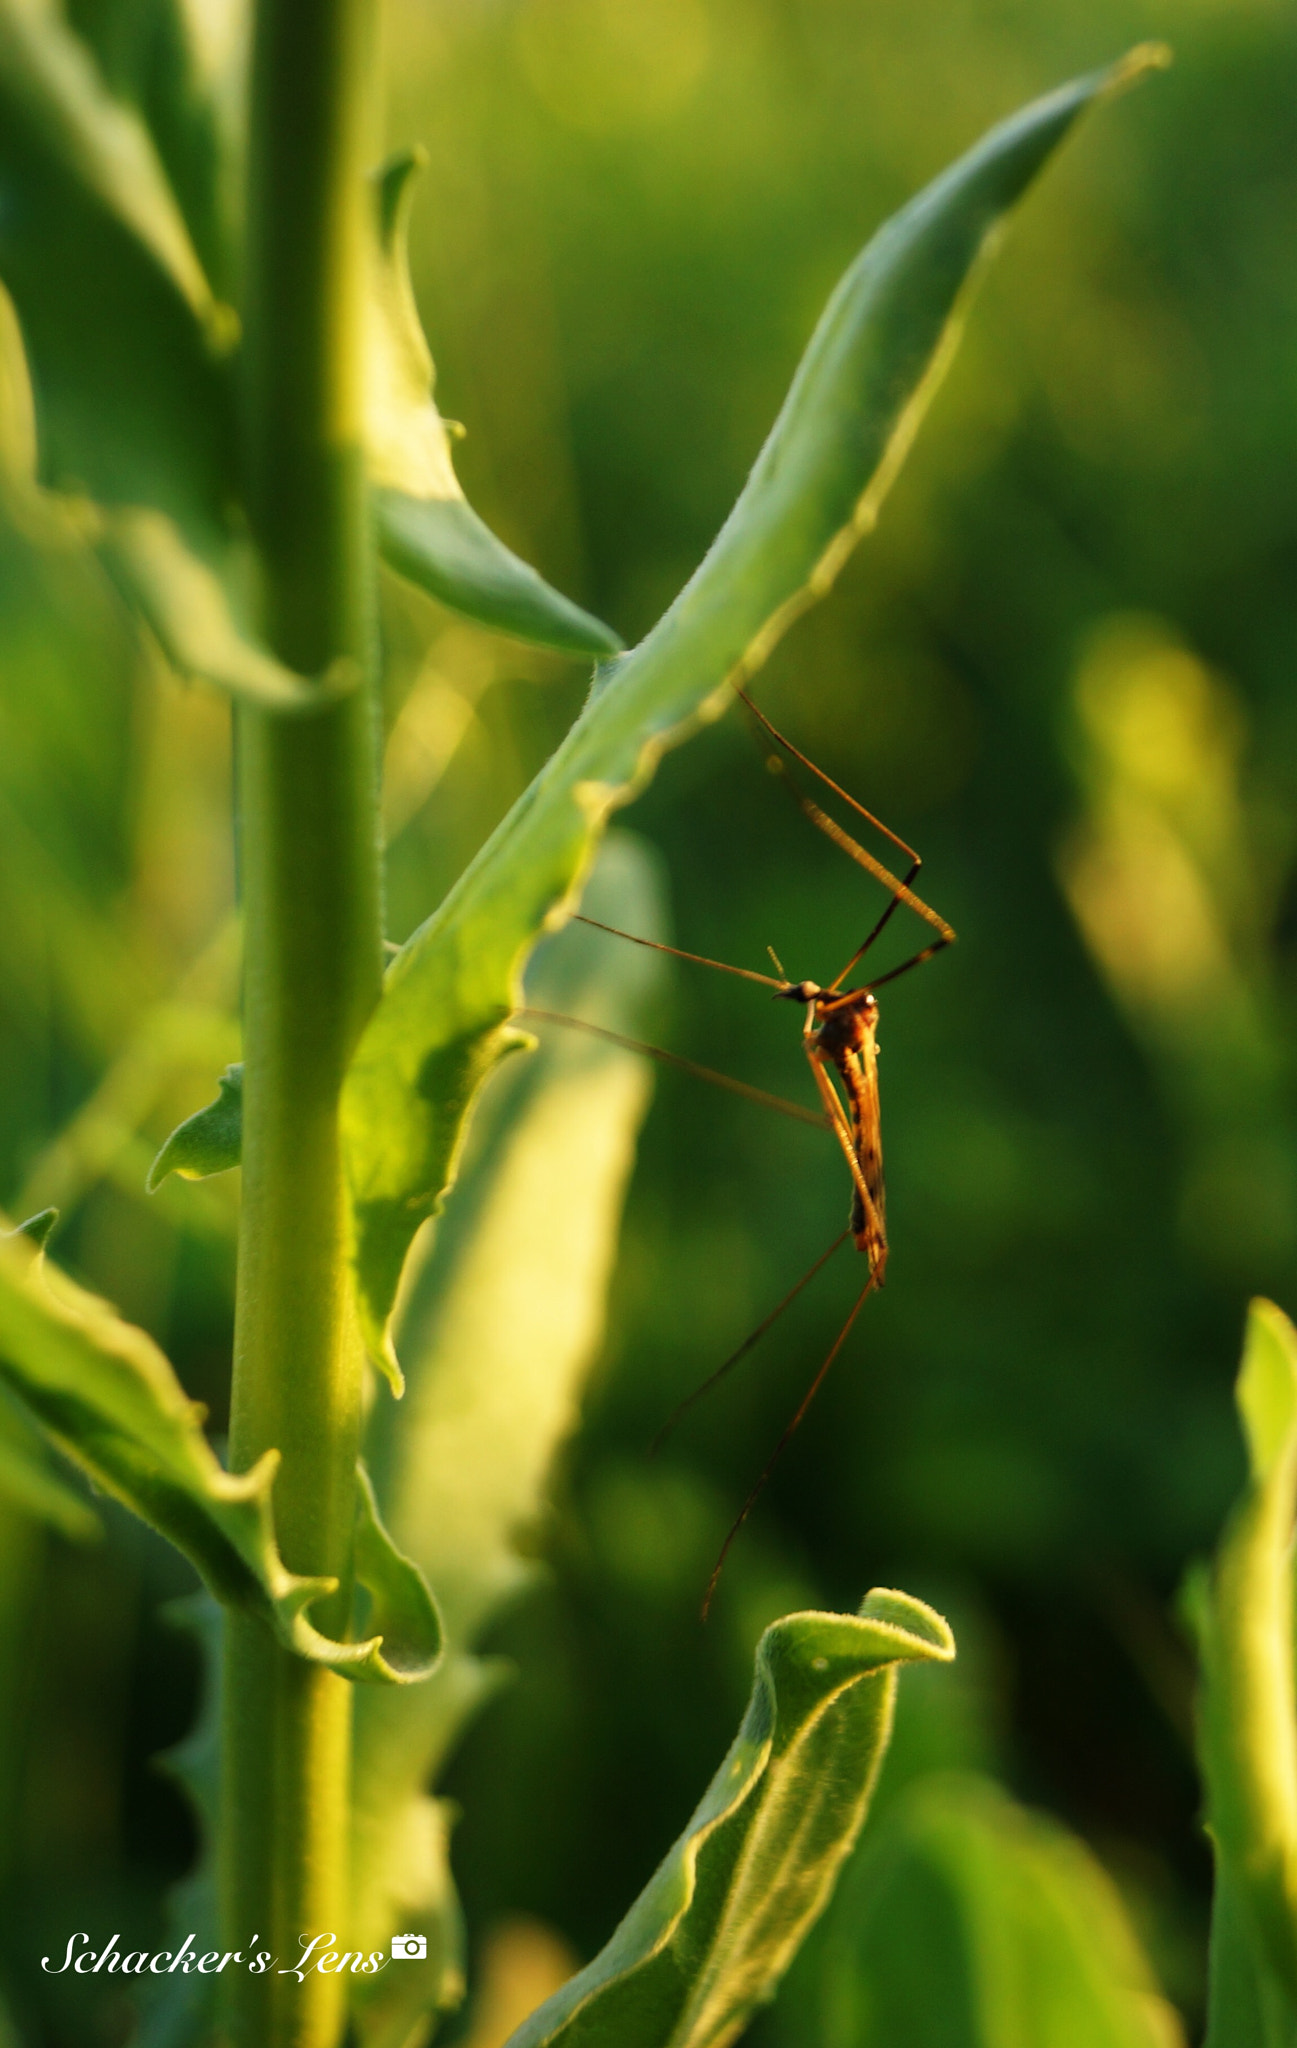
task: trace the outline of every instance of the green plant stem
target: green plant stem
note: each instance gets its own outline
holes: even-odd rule
[[[345,1632],[363,1365],[349,1278],[337,1110],[346,1063],[380,989],[381,945],[373,660],[373,569],[362,451],[372,0],[259,0],[253,68],[245,316],[245,470],[249,509],[264,574],[263,625],[277,653],[301,673],[320,675],[342,663],[364,672],[365,685],[300,720],[244,711],[239,724],[240,861],[245,924],[243,1188],[230,1461],[241,1470],[274,1445],[284,1456],[274,1503],[282,1554],[293,1570],[336,1576],[340,1594],[315,1612],[321,1626]],[[345,1947],[351,1686],[286,1654],[257,1620],[235,1616],[229,1624],[221,1860],[225,1945],[268,1949],[277,1961],[262,1975],[231,1969],[223,1978],[226,2035],[241,2048],[334,2048],[343,2028],[343,1980],[329,1974],[283,1975],[303,1935],[332,1932]]]

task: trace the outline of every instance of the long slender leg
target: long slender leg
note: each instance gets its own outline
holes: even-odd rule
[[[814,1262],[777,1305],[724,1362],[677,1404],[650,1444],[649,1456],[655,1455],[682,1418],[695,1403],[719,1383],[754,1347],[851,1234],[848,1226]]]
[[[713,1569],[702,1605],[702,1619],[706,1621],[718,1582],[728,1554],[737,1536],[759,1499],[780,1457],[803,1420],[850,1332],[866,1299],[877,1283],[871,1274],[826,1358],[813,1380],[728,1532]]]
[[[922,864],[916,851],[830,777],[780,732],[743,689],[735,683],[735,691],[753,718],[772,739],[811,773],[825,786],[881,833],[918,868]]]
[[[924,963],[946,947],[952,941],[942,938],[923,949],[909,959],[869,983],[870,989],[875,989],[893,981],[917,966]]]
[[[818,1129],[829,1129],[824,1117],[813,1111],[662,1048],[626,1036],[588,1020],[527,1006],[514,1014],[522,1019],[562,1025],[580,1030],[628,1050],[648,1056],[794,1120]]]
[[[905,879],[900,881],[800,789],[785,764],[772,756],[770,766],[779,773],[805,817],[891,892],[892,900],[874,928],[829,988],[836,989],[854,964],[873,944],[901,901],[926,920],[949,944],[956,937],[952,929],[911,888],[922,864],[918,853],[836,782],[780,732],[740,686],[734,684],[735,691],[755,721],[771,739],[901,851],[911,864]]]
[[[834,819],[800,789],[783,763],[774,762],[772,756],[772,762],[804,816],[847,855],[887,889],[895,900],[903,903],[942,935],[949,944],[955,937],[953,930],[910,886],[895,875],[863,847]]]
[[[873,946],[903,900],[899,895],[893,895],[869,933],[853,953],[828,987],[828,993],[836,992],[856,964]],[[909,888],[920,870],[921,862],[917,857],[904,879],[904,886]]]

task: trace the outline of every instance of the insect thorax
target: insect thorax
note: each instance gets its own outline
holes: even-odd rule
[[[849,1052],[862,1050],[875,1034],[878,1021],[878,1005],[872,993],[866,988],[822,999],[818,1006],[817,1042],[824,1054],[833,1060]]]

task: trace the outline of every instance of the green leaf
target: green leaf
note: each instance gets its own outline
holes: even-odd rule
[[[1201,1664],[1199,1743],[1218,1877],[1217,1918],[1213,1927],[1209,2048],[1232,2048],[1247,2040],[1283,2048],[1297,2040],[1297,1687],[1294,1682],[1292,1533],[1297,1506],[1297,1331],[1277,1307],[1261,1299],[1251,1304],[1236,1396],[1249,1456],[1250,1478],[1227,1524],[1210,1576],[1197,1582],[1195,1606]]]
[[[28,365],[17,314],[9,293],[0,285],[0,472],[7,483],[29,491],[36,480],[37,452],[35,405]]]
[[[252,579],[248,549],[213,536],[208,559],[186,542],[175,522],[156,510],[133,506],[104,514],[88,522],[101,561],[125,602],[152,634],[179,675],[204,681],[272,711],[310,713],[357,686],[362,675],[358,664],[342,658],[319,681],[306,679],[280,662],[245,622],[242,595]]]
[[[203,1435],[201,1411],[187,1398],[168,1362],[149,1337],[46,1263],[30,1242],[16,1235],[0,1240],[0,1380],[15,1392],[61,1451],[183,1552],[216,1598],[261,1613],[288,1649],[351,1678],[401,1684],[424,1675],[437,1655],[438,1629],[430,1595],[418,1600],[410,1583],[414,1568],[400,1558],[375,1522],[363,1477],[357,1490],[357,1576],[372,1599],[375,1617],[409,1632],[385,1643],[382,1637],[338,1643],[314,1629],[305,1610],[336,1589],[334,1580],[296,1576],[284,1566],[275,1542],[270,1498],[280,1453],[270,1450],[248,1473],[226,1473]]]
[[[474,1128],[471,1153],[445,1219],[412,1275],[398,1343],[410,1387],[401,1410],[382,1402],[371,1422],[370,1461],[395,1536],[435,1586],[446,1629],[446,1655],[427,1685],[398,1693],[369,1689],[356,1700],[352,1938],[364,1951],[386,1947],[394,1931],[423,1933],[428,1959],[356,1983],[353,2016],[363,2048],[403,2048],[420,2018],[458,2003],[463,1991],[462,1935],[447,1859],[448,1809],[428,1794],[456,1739],[506,1675],[500,1663],[473,1654],[490,1619],[532,1582],[536,1568],[519,1555],[515,1540],[543,1511],[552,1459],[577,1422],[583,1381],[598,1354],[621,1209],[651,1082],[643,1057],[579,1031],[554,1030],[531,1059],[500,1075]],[[650,951],[613,945],[575,925],[539,949],[527,982],[530,1001],[631,1036],[645,1033],[666,962]],[[589,884],[593,914],[651,936],[665,926],[660,886],[648,852],[626,833],[607,840]]]
[[[53,0],[2,0],[0,7],[0,97],[25,135],[22,147],[59,165],[140,241],[203,322],[214,315],[213,296],[149,134],[137,116],[108,91],[87,47],[68,27]]]
[[[353,664],[311,681],[286,669],[248,627],[249,548],[237,529],[238,480],[232,367],[238,321],[215,297],[139,106],[165,135],[167,160],[182,177],[206,244],[234,274],[225,228],[238,171],[230,139],[243,76],[238,23],[232,14],[223,29],[181,0],[131,0],[125,9],[94,10],[92,25],[117,90],[110,91],[91,51],[47,0],[0,0],[0,178],[9,196],[0,218],[0,271],[16,311],[23,349],[6,339],[6,357],[29,359],[36,394],[37,480],[61,496],[74,528],[93,543],[119,592],[182,675],[200,678],[274,709],[309,710],[359,680]],[[19,415],[25,370],[4,376]]]
[[[311,681],[286,669],[248,627],[249,549],[234,525],[238,486],[232,366],[237,320],[212,291],[150,132],[123,92],[132,92],[167,135],[167,159],[183,174],[209,248],[224,240],[215,215],[228,208],[237,167],[229,156],[229,132],[240,89],[241,59],[233,15],[223,38],[181,0],[93,12],[117,91],[110,91],[90,49],[64,22],[51,0],[0,0],[0,179],[8,196],[0,218],[0,274],[11,296],[22,338],[5,335],[6,394],[13,402],[14,473],[22,473],[24,353],[36,394],[36,479],[60,496],[74,530],[94,544],[116,588],[180,674],[205,680],[271,708],[306,711],[357,681],[353,664]]]
[[[375,488],[374,501],[380,550],[389,567],[443,604],[502,634],[576,657],[601,658],[617,651],[622,646],[617,634],[548,585],[540,575],[499,540],[463,496],[421,498],[385,488]]]
[[[54,1471],[45,1441],[7,1389],[0,1387],[0,1495],[25,1513],[73,1541],[90,1541],[102,1535],[102,1524],[87,1503]],[[0,1234],[43,1252],[60,1215],[57,1208],[46,1208],[23,1221],[13,1232]]]
[[[363,1611],[359,1624],[373,1631],[369,1674],[395,1685],[415,1684],[429,1678],[442,1652],[440,1617],[427,1582],[419,1567],[397,1548],[380,1519],[370,1479],[362,1464],[358,1471],[354,1573]]]
[[[1184,2041],[1175,2015],[1160,1995],[1114,1885],[1083,1843],[1056,1822],[1018,1806],[990,1780],[971,1774],[936,1774],[914,1785],[859,1850],[834,1902],[821,1968],[816,2048],[927,2048],[1001,2048],[1019,2042],[1041,2048],[1175,2048]]]
[[[196,1724],[183,1742],[157,1760],[185,1789],[199,1825],[200,1850],[192,1873],[171,1891],[167,1921],[177,1942],[192,1933],[197,1952],[219,1947],[216,1859],[220,1819],[220,1776],[224,1655],[224,1616],[217,1602],[204,1595],[171,1604],[170,1617],[195,1635],[202,1650],[204,1688]],[[369,1622],[389,1646],[388,1654],[404,1680],[427,1677],[441,1648],[439,1620],[421,1572],[397,1552],[379,1520],[368,1475],[360,1468],[355,1575],[370,1597]],[[194,2048],[207,2041],[214,2016],[216,1985],[211,1976],[174,1977],[148,2013],[137,2048]],[[443,1825],[431,1853],[448,1887]]]
[[[0,1497],[71,1541],[90,1541],[102,1534],[100,1521],[88,1504],[54,1471],[48,1449],[40,1434],[5,1389],[0,1389]]]
[[[643,644],[600,670],[590,701],[570,733],[435,914],[403,948],[355,1058],[342,1102],[362,1318],[372,1353],[391,1362],[387,1324],[409,1243],[454,1178],[464,1119],[485,1074],[518,1039],[505,1022],[516,1004],[520,966],[540,929],[571,911],[594,842],[612,810],[642,789],[662,751],[728,704],[727,680],[750,677],[796,613],[825,592],[859,534],[871,525],[954,344],[953,316],[970,273],[1001,222],[1085,107],[1159,58],[1144,50],[1114,69],[1067,85],[1000,126],[879,231],[832,296],[744,491],[702,566]]]
[[[561,595],[501,543],[467,503],[454,471],[447,429],[433,401],[434,366],[420,323],[409,274],[407,240],[414,176],[425,159],[416,151],[394,158],[379,177],[366,428],[380,548],[390,566],[443,603],[500,632],[574,655],[598,658],[616,652],[622,644],[613,631]]]
[[[56,489],[106,505],[150,505],[178,523],[190,539],[219,530],[236,485],[233,398],[228,359],[233,316],[216,304],[147,133],[135,113],[108,93],[88,48],[63,24],[50,0],[0,0],[0,173],[8,198],[0,220],[0,272],[15,304],[36,389],[40,480]]]
[[[157,1766],[184,1788],[198,1826],[199,1852],[192,1872],[173,1887],[167,1897],[167,1923],[173,1951],[191,1933],[196,1954],[208,1953],[220,1946],[215,1854],[220,1819],[220,1767],[224,1674],[224,1616],[220,1605],[205,1594],[171,1602],[164,1611],[169,1620],[192,1635],[200,1651],[202,1682],[199,1710],[193,1727],[183,1741],[156,1758]],[[156,2000],[147,2006],[135,2048],[195,2048],[206,2041],[215,2010],[216,1979],[191,1972],[167,1976]]]
[[[758,1645],[753,1695],[736,1739],[691,1822],[601,1953],[511,2036],[511,2048],[724,2048],[773,1991],[809,1926],[817,1919],[862,1825],[890,1732],[899,1664],[912,1660],[950,1660],[955,1648],[947,1626],[931,1609],[901,1593],[874,1591],[856,1616],[810,1613],[789,1616],[768,1628]]]
[[[152,1164],[145,1184],[149,1193],[155,1192],[172,1172],[188,1179],[198,1179],[233,1169],[240,1164],[243,1073],[241,1062],[227,1067],[218,1084],[218,1098],[182,1122],[163,1144]]]
[[[236,272],[246,63],[252,23],[244,0],[133,0],[70,2],[76,28],[93,51],[109,91],[139,114],[149,131],[207,276],[228,296]]]
[[[17,1226],[12,1233],[4,1232],[4,1236],[21,1237],[41,1251],[45,1249],[59,1219],[59,1209],[48,1207],[29,1217]]]

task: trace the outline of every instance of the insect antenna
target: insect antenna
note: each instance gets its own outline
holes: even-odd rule
[[[575,913],[573,920],[635,944],[696,964],[700,964],[779,991],[788,985],[784,979],[776,980],[768,975],[715,960],[637,935],[633,935],[580,913]]]
[[[810,1109],[760,1089],[680,1055],[624,1035],[586,1019],[527,1006],[514,1013],[521,1019],[556,1024],[580,1030],[627,1050],[648,1056],[794,1120],[818,1129],[831,1128],[826,1117]]]
[[[714,1565],[701,1608],[701,1618],[705,1623],[729,1551],[764,1490],[779,1459],[804,1418],[843,1346],[868,1296],[876,1285],[875,1277],[871,1274],[850,1312],[837,1338],[806,1392],[728,1532]]]
[[[679,1422],[695,1403],[719,1383],[752,1349],[851,1234],[849,1225],[814,1262],[777,1305],[745,1339],[729,1357],[678,1403],[650,1443],[648,1456],[655,1456]]]

